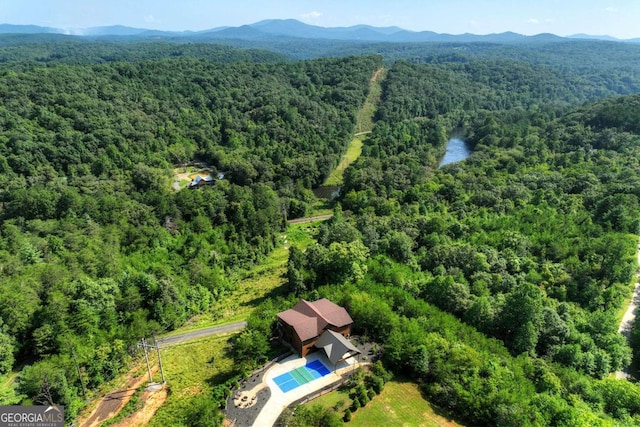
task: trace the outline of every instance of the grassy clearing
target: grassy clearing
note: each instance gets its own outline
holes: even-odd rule
[[[412,426],[431,427],[453,427],[461,425],[445,416],[436,408],[423,398],[416,384],[401,380],[393,380],[386,384],[381,394],[377,396],[363,408],[359,409],[353,413],[352,418],[348,425],[355,427],[368,427],[374,425]],[[347,393],[340,391],[335,391],[310,402],[306,405],[314,405],[319,404],[328,408],[335,408],[342,414],[349,404],[350,400]]]
[[[355,129],[357,134],[365,132],[370,132],[374,126],[374,115],[381,96],[382,91],[380,83],[384,77],[384,69],[379,69],[371,80],[369,89],[369,93],[363,105],[358,112],[357,116]],[[343,178],[344,170],[351,164],[356,161],[361,154],[363,144],[364,136],[356,136],[349,144],[346,152],[342,157],[337,167],[327,178],[322,186],[339,186],[343,184]]]
[[[203,177],[211,176],[212,172],[210,169],[202,167],[192,166],[187,166],[186,168],[180,167],[173,169],[173,181],[177,182],[180,189],[188,187],[191,182],[197,175],[201,175]]]
[[[348,147],[347,152],[343,155],[339,164],[332,172],[323,184],[325,186],[333,186],[342,185],[344,170],[350,165],[361,155],[363,143],[361,137],[355,137],[350,143]]]
[[[211,337],[207,339],[174,346],[161,350],[164,368],[170,392],[164,405],[156,412],[149,425],[163,427],[181,425],[185,414],[189,412],[193,399],[203,393],[211,393],[214,384],[221,383],[227,379],[233,367],[233,361],[226,353],[227,343],[231,335]],[[153,380],[160,380],[158,373]]]
[[[286,232],[282,234],[277,248],[259,265],[241,274],[238,282],[233,293],[218,304],[218,315],[227,322],[231,319],[244,320],[256,306],[266,298],[276,295],[282,291],[281,287],[285,283],[286,265],[288,258],[288,250],[289,246],[295,246],[303,250],[315,241],[313,237],[316,232],[319,223],[309,223],[307,224],[299,224],[290,226]]]
[[[629,306],[632,302],[632,300],[635,294],[635,286],[636,282],[640,280],[638,277],[634,276],[634,278],[631,284],[629,284],[629,292],[620,307],[617,314],[617,324],[619,325],[621,324]]]
[[[385,76],[385,70],[381,69],[376,72],[375,76],[376,78],[371,80],[369,88],[369,93],[362,107],[359,111],[357,117],[356,133],[372,131],[374,125],[373,118],[382,93],[381,82]]]

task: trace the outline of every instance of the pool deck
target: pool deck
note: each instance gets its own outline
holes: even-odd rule
[[[283,410],[292,403],[300,399],[342,379],[342,374],[354,368],[358,363],[354,357],[339,363],[334,367],[322,351],[317,351],[303,358],[296,355],[290,356],[274,364],[260,375],[262,380],[251,388],[236,393],[230,403],[242,411],[249,411],[246,415],[253,414],[259,409],[258,415],[248,417],[243,420],[237,417],[234,426],[239,427],[270,427],[274,425]],[[297,387],[285,393],[280,388],[273,379],[281,374],[306,365],[315,360],[320,360],[331,372],[324,376]],[[269,395],[264,394],[265,389],[270,391]],[[260,401],[267,398],[266,402]]]
[[[294,355],[274,365],[269,371],[265,373],[264,380],[271,390],[271,397],[263,409],[258,415],[253,426],[273,426],[283,410],[292,403],[328,385],[341,380],[339,373],[352,366],[356,362],[353,358],[339,363],[335,373],[331,362],[320,352],[315,352],[303,358]],[[273,380],[273,378],[298,367],[304,366],[308,363],[319,359],[331,372],[323,377],[314,380],[293,389],[285,393],[278,386]]]

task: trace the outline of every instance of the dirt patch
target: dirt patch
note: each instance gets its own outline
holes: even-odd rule
[[[153,416],[162,405],[163,405],[167,398],[167,392],[166,387],[161,387],[163,388],[153,391],[145,391],[140,399],[144,402],[144,406],[133,414],[113,426],[115,427],[122,427],[143,426],[147,425]]]
[[[385,68],[379,68],[378,71],[377,69],[371,79],[371,82],[374,82],[378,80],[379,76],[384,69]]]
[[[138,366],[127,374],[127,381],[125,386],[104,396],[98,403],[94,410],[85,418],[83,416],[79,417],[78,424],[82,427],[96,427],[105,421],[116,415],[129,401],[136,391],[148,378],[146,371],[143,375],[136,377],[133,374],[140,370]],[[152,375],[158,370],[156,366],[152,371]]]

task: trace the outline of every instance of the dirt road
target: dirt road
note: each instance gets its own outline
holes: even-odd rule
[[[135,367],[127,377],[127,382],[126,386],[108,394],[99,401],[98,404],[85,420],[79,419],[78,424],[82,427],[98,427],[107,420],[114,416],[126,405],[136,392],[138,388],[148,380],[146,371],[140,376],[134,376],[132,372],[139,371],[138,367]],[[152,368],[152,374],[155,374],[157,367]]]
[[[289,225],[308,223],[318,221],[323,221],[327,220],[333,216],[332,214],[327,214],[329,215],[323,215],[311,217],[303,218],[299,218],[287,221]]]
[[[108,394],[100,400],[94,409],[84,420],[80,420],[79,425],[83,427],[96,427],[117,414],[126,404],[136,392],[139,387],[149,379],[145,370],[142,375],[134,377],[133,372],[138,371],[140,367],[135,367],[128,376],[126,386]],[[218,334],[233,332],[243,328],[248,324],[244,321],[223,325],[187,332],[163,338],[157,340],[161,347],[166,347],[195,339],[199,339]],[[155,392],[145,392],[142,399],[145,403],[144,408],[122,422],[118,425],[144,425],[167,398],[166,391],[162,388]],[[154,366],[151,373],[154,374],[158,367]]]

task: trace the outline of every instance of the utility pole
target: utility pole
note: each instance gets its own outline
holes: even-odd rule
[[[157,352],[160,370],[161,371],[162,381],[163,385],[166,382],[163,368],[159,346],[155,334],[153,334],[154,341],[156,350]]]
[[[162,363],[160,350],[158,342],[156,338],[155,334],[153,334],[154,344],[152,345],[147,342],[146,338],[141,338],[141,344],[139,344],[143,349],[148,371],[149,377],[149,382],[153,383],[152,375],[148,356],[147,349],[155,349],[157,353],[160,371],[161,371],[162,381],[163,385],[166,381],[164,371]]]
[[[149,378],[149,382],[152,383],[153,381],[150,367],[149,362],[147,351],[147,346],[146,341],[144,337],[142,337],[141,341],[147,366]]]

